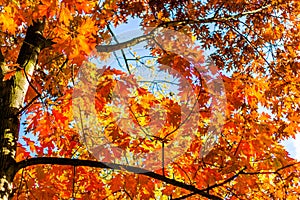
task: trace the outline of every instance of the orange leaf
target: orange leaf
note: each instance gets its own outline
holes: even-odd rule
[[[6,73],[5,74],[3,78],[3,82],[4,81],[10,80],[16,73],[16,70],[11,71]]]

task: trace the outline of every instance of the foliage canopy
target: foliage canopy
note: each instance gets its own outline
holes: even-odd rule
[[[300,129],[300,93],[299,89],[300,51],[300,0],[222,0],[200,1],[185,0],[131,1],[107,0],[103,1],[83,0],[72,1],[68,0],[19,0],[8,1],[2,0],[0,7],[1,78],[0,91],[0,111],[4,121],[0,123],[1,143],[1,173],[0,194],[5,199],[9,192],[13,199],[258,199],[297,199],[300,194],[299,178],[300,174],[299,162],[291,158],[279,142],[295,135]],[[132,18],[138,18],[145,33],[125,43],[119,42],[112,28],[128,22]],[[137,68],[154,74],[159,72],[168,73],[172,81],[143,81],[135,74]],[[104,62],[110,57],[121,63],[119,68],[107,67],[100,74],[92,60],[96,58]],[[174,34],[160,35],[162,29],[172,31],[197,44],[192,46],[182,38],[175,44]],[[149,55],[140,55],[129,48],[143,41]],[[10,142],[18,137],[19,121],[21,114],[25,122],[18,143]],[[3,177],[13,177],[12,191],[4,184]],[[221,107],[225,101],[224,110],[215,118],[214,107]],[[139,160],[142,164],[135,165],[135,155],[146,155],[145,160]],[[90,106],[94,106],[95,118],[89,119]],[[209,82],[217,78],[222,81],[212,87]],[[168,86],[177,87],[175,94],[169,91]],[[203,51],[212,52],[208,59],[203,55]],[[146,165],[149,158],[155,158],[156,162]],[[80,115],[75,114],[74,105],[80,109]],[[216,92],[221,87],[224,91],[223,96]],[[4,120],[17,117],[13,123]],[[194,55],[192,63],[187,57]],[[217,100],[211,97],[219,94]],[[79,97],[91,95],[85,99]],[[158,150],[161,154],[153,154]]]

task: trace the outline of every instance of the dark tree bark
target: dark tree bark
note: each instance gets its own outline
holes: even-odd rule
[[[13,192],[13,184],[12,184],[16,170],[16,163],[15,159],[17,142],[20,125],[20,111],[23,106],[25,96],[29,86],[29,81],[37,62],[38,56],[41,50],[46,47],[49,42],[42,35],[44,27],[44,21],[33,22],[33,23],[28,29],[17,60],[20,68],[18,69],[16,73],[11,79],[4,81],[3,78],[5,74],[10,70],[5,65],[5,58],[0,51],[0,127],[0,199],[6,200],[12,198]]]

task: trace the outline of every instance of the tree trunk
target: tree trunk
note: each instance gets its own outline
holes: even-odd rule
[[[3,75],[5,72],[5,67],[4,58],[1,52],[1,59],[0,63],[1,67],[0,80],[0,199],[7,200],[12,193],[12,184],[14,173],[15,158],[16,146],[16,140],[18,135],[19,127],[19,118],[15,116],[16,109],[10,107],[9,104],[11,96],[13,80],[3,81]]]
[[[42,35],[44,27],[44,22],[39,21],[32,24],[28,29],[25,38],[18,56],[17,62],[19,66],[15,75],[11,78],[9,80],[3,81],[3,77],[10,69],[7,68],[5,64],[5,59],[0,50],[0,126],[0,199],[7,200],[12,198],[13,194],[13,181],[16,170],[16,163],[15,159],[17,143],[20,125],[20,112],[23,106],[25,96],[29,86],[30,79],[36,65],[38,56],[41,49],[45,48],[49,42]]]

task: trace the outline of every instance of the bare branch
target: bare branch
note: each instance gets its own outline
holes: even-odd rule
[[[121,51],[123,58],[125,62],[126,67],[129,74],[131,74],[131,70],[130,72],[128,61],[125,54],[124,49],[121,49]],[[118,44],[120,44],[117,38],[114,33],[111,29],[109,25],[107,26],[109,31],[116,42]]]
[[[153,38],[155,34],[154,33],[154,32],[149,33],[149,34],[137,37],[122,43],[110,45],[100,45],[96,46],[97,51],[100,52],[111,52],[116,51],[118,50],[127,48],[135,45]]]

